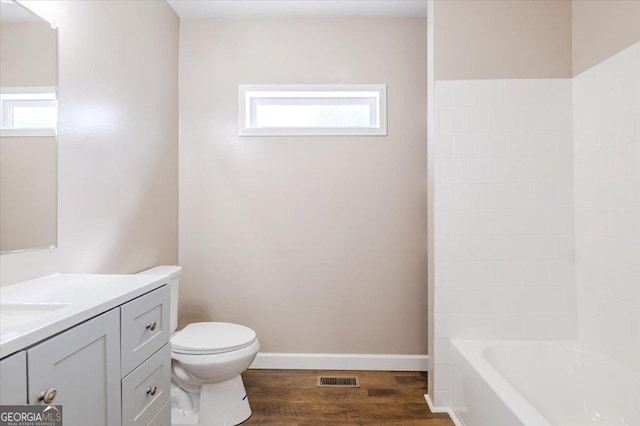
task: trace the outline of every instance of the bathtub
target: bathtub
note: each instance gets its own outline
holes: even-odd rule
[[[640,426],[640,374],[598,355],[582,350],[571,342],[525,341],[452,340],[450,346],[450,395],[452,412],[467,426],[509,426],[522,425],[541,426],[545,425],[570,426]]]

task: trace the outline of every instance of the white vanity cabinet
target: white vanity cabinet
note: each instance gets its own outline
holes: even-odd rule
[[[21,405],[27,403],[27,375],[26,352],[22,351],[0,360],[0,405]]]
[[[169,342],[170,314],[170,291],[167,285],[121,306],[121,368],[123,377],[122,382],[122,426],[146,426],[156,421],[170,421],[170,414],[157,418],[163,411],[163,407],[168,404],[170,396],[171,374],[171,355]]]
[[[27,350],[29,404],[45,404],[49,403],[63,406],[63,421],[66,426],[100,425],[116,426],[120,424],[121,403],[120,382],[120,341],[119,336],[120,326],[119,309],[115,308],[32,347]]]
[[[46,297],[44,304],[53,296],[71,300],[73,295],[86,301],[83,305],[70,305],[71,309],[58,311],[39,321],[17,326],[0,334],[3,357],[0,361],[0,404],[45,404],[62,405],[64,426],[170,426],[171,355],[169,342],[170,314],[170,292],[166,279],[147,275],[93,276],[55,275],[38,281],[25,282],[23,289],[19,283],[12,288],[1,288],[3,303],[44,303],[36,297]]]
[[[123,378],[147,359],[169,341],[170,335],[169,331],[170,323],[170,291],[168,286],[165,286],[122,305],[120,309],[121,317],[121,368]]]

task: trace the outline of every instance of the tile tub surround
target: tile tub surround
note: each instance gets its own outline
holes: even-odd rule
[[[448,406],[448,341],[452,338],[488,339],[564,339],[576,337],[576,300],[573,259],[574,255],[573,228],[572,79],[502,79],[498,80],[436,81],[435,97],[436,110],[435,231],[435,406]]]
[[[640,41],[574,78],[574,129],[576,278],[578,293],[578,323],[579,339],[587,346],[635,369],[640,372],[640,86]]]

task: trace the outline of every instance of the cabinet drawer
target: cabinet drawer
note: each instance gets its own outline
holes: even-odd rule
[[[166,285],[160,288],[122,305],[120,310],[121,316],[121,377],[124,377],[169,341],[170,313],[170,289]]]
[[[171,426],[171,401],[168,401],[160,411],[151,421],[147,426]]]
[[[122,380],[122,397],[123,401],[122,412],[122,426],[146,426],[169,400],[170,396],[171,376],[171,359],[170,344],[165,344],[161,349]]]

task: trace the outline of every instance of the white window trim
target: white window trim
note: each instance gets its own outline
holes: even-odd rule
[[[17,128],[0,128],[0,137],[42,137],[57,136],[57,128],[33,128],[27,129]],[[57,91],[56,87],[40,87],[32,86],[26,87],[6,86],[4,87],[0,87],[0,94],[5,95],[22,95],[53,94],[53,98],[57,100]],[[5,113],[2,110],[2,104],[0,101],[0,116]],[[4,119],[1,116],[0,119]]]
[[[38,129],[34,128],[32,129],[0,129],[0,137],[53,137],[57,136],[56,129],[47,128],[45,129]]]
[[[238,136],[366,136],[387,136],[387,117],[386,84],[316,84],[298,85],[286,84],[270,85],[240,84],[238,92],[238,102],[239,108],[238,113],[239,127]],[[294,91],[323,92],[339,91],[346,92],[351,91],[356,92],[373,91],[379,93],[378,118],[379,127],[375,128],[306,128],[302,127],[296,128],[251,128],[246,125],[250,122],[250,112],[247,103],[247,92],[259,92],[284,91],[290,92]]]

